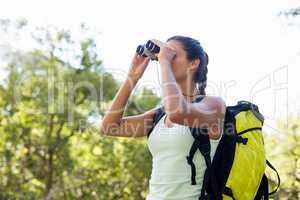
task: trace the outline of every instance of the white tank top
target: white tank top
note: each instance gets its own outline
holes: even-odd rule
[[[193,159],[196,169],[196,185],[191,185],[191,168],[186,159],[189,154],[190,149],[194,139],[190,131],[189,127],[180,124],[172,123],[172,127],[167,127],[164,122],[167,115],[165,114],[159,121],[152,131],[148,139],[148,147],[152,156],[152,170],[151,177],[149,181],[149,192],[145,200],[196,200],[200,197],[204,173],[206,166],[205,161],[199,150],[196,151]],[[223,132],[219,139],[215,140],[210,139],[211,149],[211,159],[213,159],[217,146],[223,134]]]

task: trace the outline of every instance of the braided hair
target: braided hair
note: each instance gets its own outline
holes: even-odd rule
[[[206,95],[205,90],[205,89],[207,85],[207,76],[208,70],[207,66],[209,61],[209,58],[207,54],[203,49],[203,48],[198,40],[189,37],[178,35],[171,37],[167,39],[167,42],[171,40],[179,41],[182,45],[187,54],[187,58],[190,62],[198,58],[200,59],[200,63],[196,72],[193,78],[201,95]]]

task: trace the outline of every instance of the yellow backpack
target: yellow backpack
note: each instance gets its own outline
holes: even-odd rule
[[[202,186],[200,200],[253,200],[268,199],[270,195],[275,193],[279,187],[280,183],[280,178],[276,170],[266,158],[264,146],[264,141],[262,131],[262,127],[264,122],[264,118],[255,104],[247,101],[239,101],[235,106],[227,106],[226,109],[223,134],[212,161],[210,157],[210,144],[207,129],[190,127],[194,140],[189,153],[186,158],[188,163],[191,167],[191,184],[195,185],[196,169],[193,160],[195,152],[199,149],[205,160],[207,168],[204,174],[204,178]],[[267,165],[276,172],[278,180],[278,184],[276,188],[273,192],[269,193],[268,186],[268,180],[265,174],[265,170]],[[159,120],[164,114],[164,108],[162,106],[158,108],[154,118],[154,127]],[[201,97],[195,101],[200,101],[205,97]],[[151,129],[148,136],[151,132]]]

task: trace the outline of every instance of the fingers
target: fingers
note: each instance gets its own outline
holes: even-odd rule
[[[150,57],[146,57],[146,58],[143,62],[144,64],[148,64],[150,60]]]
[[[139,55],[139,54],[135,52],[134,57],[134,59],[138,62],[143,62],[147,60],[150,60],[150,57],[145,57],[141,55]]]
[[[133,58],[136,60],[139,60],[143,58],[143,56],[139,55],[136,51]]]
[[[138,54],[139,55],[136,51],[134,54],[135,58]]]
[[[136,52],[135,51],[133,58],[133,59],[137,59],[139,54]]]

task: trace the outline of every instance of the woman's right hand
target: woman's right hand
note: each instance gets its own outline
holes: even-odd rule
[[[145,70],[149,63],[150,59],[149,57],[145,57],[138,55],[140,54],[135,53],[135,54],[131,62],[131,64],[128,72],[128,76],[129,78],[135,80],[133,81],[138,81],[142,76]]]

